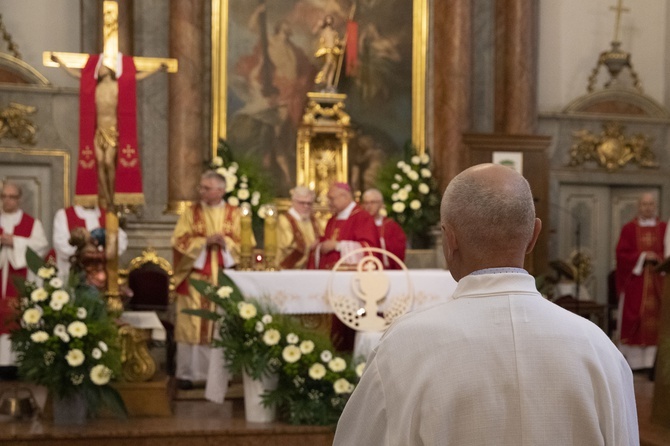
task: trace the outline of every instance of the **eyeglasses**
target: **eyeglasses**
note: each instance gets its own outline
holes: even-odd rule
[[[206,192],[211,190],[220,189],[222,190],[224,188],[199,185],[196,189],[198,191],[204,191]]]
[[[10,199],[18,199],[21,197],[17,194],[0,194],[0,198],[5,199],[5,198]]]
[[[306,206],[312,206],[313,204],[313,202],[311,201],[297,201],[298,200],[294,201],[294,203],[299,205]]]

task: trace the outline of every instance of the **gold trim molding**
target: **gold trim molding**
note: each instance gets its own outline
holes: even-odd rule
[[[226,139],[227,135],[226,123],[227,119],[227,56],[228,36],[229,0],[212,0],[212,51],[211,55],[212,63],[212,128],[211,149],[212,157],[216,156],[217,145],[219,138]],[[428,0],[413,0],[412,83],[412,142],[422,154],[426,147],[426,119],[425,115],[426,89],[426,70],[429,28],[429,11]]]
[[[70,206],[70,153],[66,151],[54,149],[28,149],[16,147],[17,148],[9,147],[0,147],[0,153],[16,154],[28,156],[63,157],[63,181],[64,197],[63,199],[64,207]]]

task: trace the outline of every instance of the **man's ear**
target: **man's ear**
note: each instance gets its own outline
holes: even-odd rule
[[[535,218],[535,221],[533,234],[532,238],[529,243],[526,250],[526,254],[530,253],[533,249],[536,243],[540,233],[541,232],[542,224],[541,220],[539,218]]]
[[[441,226],[443,238],[443,250],[445,258],[448,264],[453,260],[454,252],[458,250],[458,243],[452,226],[442,222]]]

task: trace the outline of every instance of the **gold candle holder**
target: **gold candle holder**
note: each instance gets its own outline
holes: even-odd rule
[[[277,210],[275,205],[271,204],[267,205],[266,204],[264,226],[264,250],[265,270],[271,271],[276,270],[275,262],[277,250]]]
[[[237,269],[248,271],[252,269],[252,264],[251,260],[252,254],[252,210],[250,204],[245,202],[241,204],[240,208],[241,210],[241,217],[240,221],[241,229],[240,263]]]

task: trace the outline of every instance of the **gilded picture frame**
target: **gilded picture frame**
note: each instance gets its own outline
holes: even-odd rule
[[[235,78],[246,58],[255,57],[249,46],[243,51],[238,47],[241,36],[253,26],[249,11],[263,4],[261,13],[265,15],[267,10],[268,20],[262,22],[266,48],[268,39],[273,37],[282,22],[292,22],[277,18],[276,11],[291,11],[294,25],[297,11],[308,12],[315,7],[341,8],[339,30],[346,33],[346,17],[342,18],[348,7],[350,12],[355,11],[354,2],[343,0],[315,1],[311,0],[278,0],[273,3],[260,0],[252,2],[237,0],[212,0],[212,86],[211,144],[214,157],[219,139],[235,140],[235,135],[231,135],[231,128],[235,131],[240,128],[239,123],[231,127],[233,116],[230,103],[236,100],[228,96],[240,80]],[[393,58],[391,44],[398,46],[407,57],[402,63],[402,67],[412,78],[402,84],[402,88],[407,88],[402,108],[406,111],[408,117],[400,124],[408,126],[402,133],[404,142],[399,142],[400,137],[395,138],[394,145],[397,155],[401,153],[400,147],[406,142],[411,142],[422,153],[426,147],[426,64],[429,27],[429,15],[428,0],[415,0],[409,4],[403,2],[397,3],[408,9],[407,13],[399,14],[388,7],[389,20],[401,20],[407,41],[398,42],[399,38],[381,29],[375,43],[379,53],[385,51],[389,61]],[[398,85],[381,85],[377,83],[375,93],[380,91],[393,101],[400,94],[394,89]],[[376,31],[373,26],[362,17],[359,27],[359,39]],[[313,55],[304,40],[299,41],[300,35],[294,37],[295,47],[302,45],[302,53],[311,59]],[[348,100],[348,108],[352,104],[352,118],[356,120],[355,97]],[[300,106],[289,105],[289,113],[301,113]],[[283,150],[295,150],[295,144],[285,143]],[[385,111],[385,107],[378,107],[381,121]],[[302,100],[304,91],[295,95],[297,100]],[[295,171],[292,175],[294,181],[300,176]],[[353,15],[355,21],[364,13]],[[386,5],[378,1],[378,9]],[[358,45],[360,51],[365,51],[365,47]],[[397,110],[402,107],[397,104],[393,104]],[[384,121],[380,124],[396,125]],[[318,36],[314,36],[314,42],[318,42]],[[241,149],[247,154],[253,151]]]

